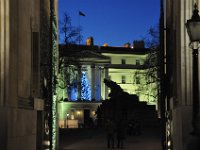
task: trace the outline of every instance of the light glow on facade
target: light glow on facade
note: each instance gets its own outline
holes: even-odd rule
[[[52,52],[51,57],[52,55],[51,61],[52,71],[51,69],[52,77],[52,106],[51,111],[52,116],[51,121],[52,125],[51,130],[51,148],[52,150],[56,150],[57,148],[58,141],[56,140],[58,139],[57,136],[57,83],[58,67],[59,56],[58,55],[58,45],[57,28],[57,20],[55,12],[56,11],[55,7],[55,3],[54,0],[51,0],[50,2],[51,8],[50,12],[51,24],[51,54]]]

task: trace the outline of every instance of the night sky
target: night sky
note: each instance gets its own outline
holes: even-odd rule
[[[102,45],[107,42],[109,46],[122,46],[128,42],[132,43],[135,40],[140,40],[144,38],[147,34],[148,30],[151,26],[155,26],[159,23],[160,0],[59,0],[58,9],[59,16],[59,20],[62,19],[62,14],[66,11],[71,18],[71,22],[73,26],[81,26],[83,30],[81,34],[83,35],[83,40],[80,44],[85,44],[86,39],[91,36],[94,38],[94,45]],[[79,16],[78,11],[82,12],[87,16]]]

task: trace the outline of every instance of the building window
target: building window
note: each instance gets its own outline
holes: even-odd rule
[[[140,84],[140,77],[137,75],[135,79],[136,80],[136,84]]]
[[[40,81],[40,69],[39,71],[40,62],[39,58],[40,56],[39,45],[40,47],[39,42],[39,32],[32,32],[32,85],[31,83],[32,87],[31,86],[32,90],[32,91],[35,96],[37,96],[39,92],[38,89]]]
[[[136,65],[140,65],[140,60],[136,60]]]
[[[123,75],[121,79],[121,83],[125,84],[126,82],[126,77]]]
[[[140,84],[140,75],[137,73],[135,73],[134,77],[133,75],[133,80],[135,84]]]
[[[121,64],[126,64],[126,60],[124,59],[122,59],[121,62]]]

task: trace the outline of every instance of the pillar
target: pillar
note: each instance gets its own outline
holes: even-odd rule
[[[96,76],[95,69],[95,65],[92,65],[91,68],[91,77],[92,75],[91,82],[91,96],[92,100],[95,100],[96,99],[95,94],[95,74]]]
[[[82,71],[81,66],[78,66],[78,77],[77,81],[78,79],[77,84],[78,82],[77,89],[78,91],[77,100],[81,100],[81,85]]]
[[[100,68],[100,79],[101,85],[100,83],[101,89],[101,97],[104,101],[105,99],[105,93],[104,95],[105,91],[104,76],[104,68]]]
[[[102,82],[101,78],[101,74],[102,76],[101,71],[101,67],[99,66],[97,71],[98,75],[97,78],[98,76],[97,81],[97,85],[96,89],[97,93],[98,93],[97,98],[98,101],[102,99],[101,92],[101,80]]]
[[[108,88],[104,83],[105,89],[105,99],[108,99]],[[109,79],[108,72],[108,68],[106,66],[105,68],[105,79]]]

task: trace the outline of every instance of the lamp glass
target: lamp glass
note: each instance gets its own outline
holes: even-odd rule
[[[187,29],[189,37],[190,37],[191,42],[200,41],[200,20],[188,20],[186,24]]]

